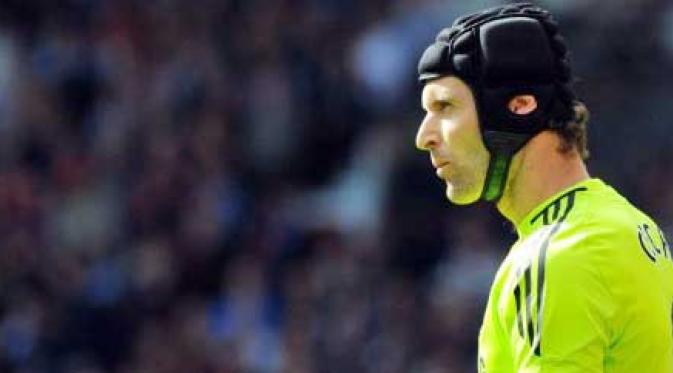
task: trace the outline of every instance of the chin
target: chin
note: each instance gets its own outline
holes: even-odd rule
[[[447,184],[446,192],[446,196],[448,200],[454,204],[459,205],[468,205],[476,202],[479,200],[480,194],[470,190],[461,190]]]

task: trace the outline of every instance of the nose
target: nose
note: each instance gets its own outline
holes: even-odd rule
[[[419,150],[424,150],[428,151],[434,148],[439,144],[440,140],[440,135],[438,129],[438,124],[436,119],[432,117],[432,116],[429,112],[424,118],[419,128],[417,133],[415,142],[416,146]]]

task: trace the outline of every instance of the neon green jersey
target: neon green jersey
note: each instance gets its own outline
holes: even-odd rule
[[[531,212],[517,227],[519,239],[513,246],[497,273],[492,287],[479,338],[479,373],[591,373],[595,372],[618,373],[673,373],[673,262],[670,248],[662,232],[652,220],[633,206],[613,189],[597,179],[588,179],[552,197]]]

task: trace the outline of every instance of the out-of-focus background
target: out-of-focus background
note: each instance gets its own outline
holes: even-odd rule
[[[434,175],[427,155],[414,149],[414,135],[422,116],[415,67],[418,56],[440,28],[462,13],[501,3],[494,0],[276,0],[1,0],[0,5],[0,372],[153,372],[298,373],[321,372],[475,372],[476,338],[490,282],[514,235],[492,206],[453,207],[444,200],[443,185]],[[555,13],[570,46],[579,95],[590,108],[591,173],[613,184],[673,234],[673,2],[662,0],[540,0]]]

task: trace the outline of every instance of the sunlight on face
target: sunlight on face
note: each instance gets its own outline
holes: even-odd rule
[[[422,95],[422,105],[426,113],[424,119],[419,128],[416,138],[416,145],[419,149],[428,151],[437,174],[446,184],[446,196],[452,202],[458,204],[469,204],[477,201],[481,195],[485,180],[490,155],[483,142],[479,129],[477,112],[471,90],[463,81],[454,77],[445,77],[430,82],[425,85]]]

